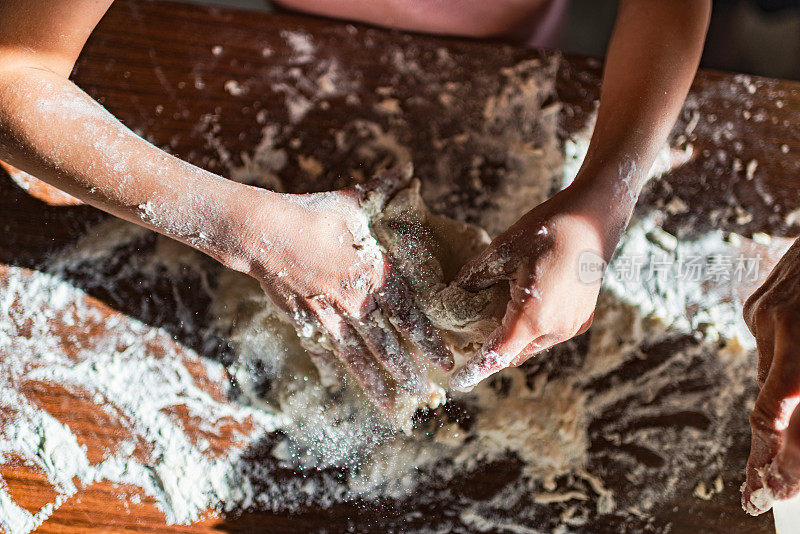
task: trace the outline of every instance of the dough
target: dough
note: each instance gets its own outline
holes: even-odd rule
[[[488,246],[490,238],[482,228],[430,213],[420,195],[420,181],[414,180],[409,187],[400,191],[384,205],[378,201],[379,210],[372,214],[370,227],[377,240],[386,250],[410,287],[417,305],[441,331],[447,343],[461,359],[473,353],[499,324],[509,298],[507,289],[500,284],[475,294],[450,284],[462,266]]]
[[[489,235],[481,228],[430,213],[420,195],[420,182],[414,179],[408,187],[387,198],[380,192],[371,193],[362,205],[369,221],[369,229],[380,247],[386,251],[409,286],[417,305],[440,331],[446,343],[453,350],[457,367],[478,350],[489,333],[499,325],[508,300],[508,289],[501,284],[477,293],[472,293],[450,284],[462,266],[490,243]],[[276,309],[252,280],[237,274],[226,273],[220,281],[227,306],[220,310],[220,324],[235,324],[230,336],[238,356],[234,369],[241,391],[255,404],[285,411],[289,396],[296,396],[303,387],[307,396],[310,386],[307,376],[315,374],[308,354],[301,346],[300,339],[286,317]],[[324,396],[323,389],[341,400],[342,382],[348,382],[339,365],[331,367],[330,362],[314,360],[318,373],[314,386],[321,388],[313,395]],[[431,380],[440,386],[439,394],[432,396],[422,404],[434,406],[442,402],[448,376],[433,365],[426,365]],[[420,402],[408,400],[397,413],[394,423],[405,428]],[[351,386],[352,398],[359,397]]]

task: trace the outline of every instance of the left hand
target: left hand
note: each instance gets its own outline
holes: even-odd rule
[[[797,407],[800,400],[800,358],[797,354],[797,348],[800,343],[800,240],[797,240],[772,271],[762,286],[751,295],[744,307],[744,319],[756,339],[758,351],[758,365],[757,380],[760,390],[750,417],[752,432],[751,450],[747,465],[746,482],[742,489],[742,503],[745,510],[752,515],[758,515],[770,509],[772,498],[787,499],[800,492],[800,411]]]
[[[497,237],[485,251],[461,269],[455,283],[473,292],[504,280],[509,280],[511,299],[500,327],[491,334],[481,350],[451,376],[450,384],[454,389],[466,391],[487,377],[507,367],[519,365],[532,356],[587,330],[591,324],[605,266],[616,244],[619,232],[606,230],[596,214],[597,198],[571,186],[530,211],[504,233]]]
[[[275,305],[285,313],[295,326],[301,341],[316,359],[338,359],[356,380],[367,395],[380,409],[389,412],[397,408],[402,399],[400,389],[422,402],[434,392],[426,371],[426,362],[417,360],[414,351],[446,372],[453,368],[453,358],[434,326],[415,305],[409,289],[388,256],[380,250],[369,232],[369,219],[363,204],[374,193],[390,198],[410,181],[411,175],[395,168],[381,173],[365,184],[335,191],[300,195],[279,194],[250,187],[239,198],[250,195],[249,209],[241,209],[240,205],[231,206],[224,226],[235,229],[216,248],[226,251],[219,256],[230,259],[227,264],[256,278]]]

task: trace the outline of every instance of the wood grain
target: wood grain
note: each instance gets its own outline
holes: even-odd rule
[[[319,57],[346,59],[349,73],[358,72],[357,97],[361,116],[385,127],[398,120],[408,121],[409,136],[401,141],[413,149],[416,168],[423,176],[438,163],[425,132],[434,124],[440,137],[457,134],[473,115],[481,113],[486,94],[497,86],[497,72],[523,61],[550,58],[553,52],[529,50],[502,43],[418,36],[307,17],[262,14],[132,0],[115,2],[84,50],[72,79],[135,131],[170,152],[215,172],[224,173],[263,139],[258,114],[295,126],[279,133],[293,163],[298,162],[291,146],[312,146],[327,170],[317,177],[302,171],[301,165],[289,164],[280,176],[287,192],[324,190],[348,184],[354,174],[351,160],[336,159],[331,132],[350,122],[354,107],[344,94],[325,98],[325,103],[296,76],[299,68],[306,78],[317,73],[290,49],[280,32],[289,30],[312,35]],[[673,195],[692,200],[689,211],[668,216],[663,227],[678,237],[689,237],[713,227],[746,235],[760,232],[793,237],[798,229],[786,223],[786,215],[800,206],[800,83],[701,71],[670,142],[677,151],[691,147],[694,157],[648,189],[639,209],[644,213]],[[211,532],[414,531],[444,518],[458,516],[457,502],[348,504],[325,509],[308,508],[291,515],[254,511],[231,517],[210,513],[210,518],[190,526],[168,526],[152,500],[132,489],[101,482],[79,490],[38,531],[68,533],[88,531]],[[0,198],[0,262],[34,269],[85,233],[87,228],[108,216],[86,206],[52,206],[33,198],[3,177]],[[748,519],[739,509],[737,485],[750,442],[744,423],[733,430],[735,444],[726,457],[724,493],[707,502],[692,498],[690,488],[658,505],[650,521],[633,522],[610,516],[580,532],[771,532],[771,518]],[[42,408],[70,426],[95,460],[125,431],[125,421],[98,410],[84,392],[43,383],[20,385]],[[601,63],[593,58],[564,57],[556,76],[560,134],[564,140],[587,128],[599,93]],[[16,499],[31,511],[54,499],[52,488],[39,471],[16,458],[0,466],[0,473]],[[155,316],[142,312],[133,281],[122,297],[91,289],[99,308],[108,307],[167,328],[185,345],[203,350],[189,325],[174,324],[172,309]],[[488,498],[514,476],[515,464],[503,462],[451,483],[471,498]],[[431,120],[441,112],[428,84],[441,78],[427,73],[443,70],[457,89],[458,111],[451,120]],[[315,105],[295,124],[285,98],[293,90]],[[380,108],[386,86],[405,111],[401,119]],[[193,309],[204,310],[204,303],[190,285],[181,294]],[[231,434],[205,437],[222,447]],[[415,63],[420,70],[412,76],[398,71]],[[454,205],[473,193],[465,185]],[[66,353],[75,339],[65,334],[63,346]],[[186,414],[177,410],[174,416],[191,426]],[[245,89],[231,94],[231,79]],[[144,288],[169,294],[173,287]],[[736,206],[747,206],[749,218],[736,211]],[[403,63],[393,62],[390,54],[403,54]],[[750,177],[743,169],[757,162]]]

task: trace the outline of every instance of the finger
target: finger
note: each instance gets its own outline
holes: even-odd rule
[[[800,328],[794,313],[787,313],[775,318],[774,325],[776,336],[774,341],[775,349],[772,366],[761,394],[768,393],[773,401],[778,403],[775,418],[775,428],[782,432],[779,452],[771,462],[767,477],[767,486],[775,497],[783,499],[796,493],[800,474],[800,438],[800,410],[796,408],[800,402],[800,360],[795,353],[800,339]]]
[[[466,364],[459,369],[450,377],[449,384],[455,390],[464,392],[469,391],[486,378],[506,368],[510,367],[521,350],[509,350],[508,345],[511,340],[506,327],[501,326],[492,334],[487,342],[478,353],[468,360]]]
[[[284,312],[292,322],[296,322],[295,317],[298,313],[298,306],[295,304],[297,300],[293,295],[286,294],[271,284],[263,281],[260,284],[263,291],[278,310]]]
[[[572,336],[557,334],[545,334],[534,340],[527,346],[523,350],[512,363],[512,366],[518,366],[534,356],[551,348],[556,345],[565,341]],[[586,332],[591,325],[594,317],[594,311],[589,317],[581,326],[575,334],[577,336]]]
[[[389,411],[395,408],[397,399],[395,389],[381,367],[374,359],[363,341],[357,333],[340,314],[319,300],[308,301],[324,328],[330,335],[338,357],[356,380],[367,395],[381,410]]]
[[[262,283],[262,289],[279,311],[283,312],[288,320],[294,327],[302,346],[309,352],[322,352],[330,347],[323,347],[324,341],[324,329],[315,313],[309,306],[307,301],[294,294],[286,293],[268,284]]]
[[[454,365],[454,359],[437,330],[430,321],[416,306],[409,290],[404,281],[394,267],[387,261],[386,266],[386,279],[383,286],[375,295],[375,300],[382,312],[386,314],[398,330],[428,359],[445,371],[450,371]]]
[[[526,346],[517,356],[512,362],[510,366],[516,367],[540,353],[543,352],[564,341],[564,337],[556,334],[546,334],[537,338]]]
[[[361,321],[351,320],[350,324],[360,335],[373,355],[390,375],[395,378],[397,384],[407,390],[413,395],[424,397],[428,396],[429,388],[427,377],[415,364],[412,358],[402,346],[392,326],[382,314],[376,310]]]
[[[526,288],[532,286],[521,282],[520,278],[530,278],[534,275],[526,269],[520,273],[520,267],[525,268],[525,264],[529,263],[552,246],[552,240],[546,227],[541,227],[533,237],[533,242],[527,237],[524,229],[515,225],[493,241],[491,245],[479,255],[462,267],[455,279],[454,283],[467,290],[474,292],[491,286],[503,280],[517,279],[520,286]],[[520,253],[515,248],[515,243],[520,243],[522,239],[527,241],[525,256],[529,260],[523,264],[520,260]]]
[[[295,328],[301,345],[308,353],[312,362],[317,369],[321,384],[326,388],[340,386],[343,372],[336,364],[338,360],[334,354],[328,350],[332,348],[332,336],[325,335],[326,331],[318,317],[304,299],[300,299],[295,295],[285,295],[269,287],[263,287],[266,293],[280,310],[284,312]]]
[[[493,332],[478,354],[474,356],[450,377],[450,386],[454,389],[460,391],[469,391],[481,381],[495,373],[510,366],[531,341],[541,337],[538,332],[532,331],[526,320],[520,320],[526,316],[520,303],[511,301],[501,326]]]
[[[532,357],[551,348],[556,345],[568,340],[570,336],[555,334],[546,334],[535,340],[522,351],[512,364],[514,366],[520,365]],[[590,318],[582,324],[573,337],[585,333],[590,327],[593,320],[594,312],[592,312]]]
[[[413,174],[413,165],[409,162],[408,164],[394,167],[390,169],[378,172],[374,177],[363,184],[353,186],[360,200],[363,201],[374,195],[378,198],[389,200],[400,190],[408,186],[412,180]]]
[[[461,268],[454,281],[456,285],[473,292],[485,289],[503,280],[514,279],[517,263],[505,246],[490,245],[487,249]]]
[[[774,496],[779,499],[789,499],[800,493],[800,408],[795,408],[793,415],[783,437],[783,443],[780,451],[768,470],[766,484]]]
[[[781,448],[784,433],[800,397],[800,359],[793,357],[793,349],[800,340],[797,319],[793,314],[785,314],[775,319],[775,351],[772,357],[772,364],[763,387],[756,401],[750,420],[752,432],[751,451],[747,467],[747,477],[743,493],[743,504],[746,510],[754,516],[767,511],[771,505],[770,491],[764,488],[763,480],[768,467],[774,460]]]
[[[763,305],[762,296],[767,289],[766,283],[749,297],[744,306],[743,316],[750,331],[756,339],[758,355],[757,370],[757,382],[760,388],[764,386],[772,361],[774,350],[774,323],[771,308]]]
[[[337,347],[342,361],[358,382],[369,398],[383,411],[391,411],[396,407],[397,395],[394,387],[375,361],[362,342],[358,341],[354,331],[350,331],[342,334],[342,338]],[[343,327],[344,331],[348,327]]]
[[[756,323],[756,313],[760,308],[758,305],[762,296],[768,289],[767,283],[765,282],[754,292],[747,298],[743,306],[743,318],[748,328],[754,336],[755,335]]]
[[[762,477],[770,462],[779,449],[778,436],[773,436],[768,423],[760,421],[756,423],[755,412],[751,416],[751,447],[746,469],[746,480],[742,490],[742,506],[747,513],[754,516],[759,515],[769,510],[772,504],[772,499],[769,493],[764,489]]]

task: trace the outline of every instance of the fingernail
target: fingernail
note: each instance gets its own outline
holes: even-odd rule
[[[468,392],[481,381],[502,369],[508,367],[513,358],[508,355],[504,355],[494,351],[489,351],[477,357],[475,363],[469,362],[451,376],[450,381],[450,387],[458,391]]]
[[[449,383],[451,389],[456,391],[463,392],[470,392],[474,388],[474,384],[470,385],[468,379],[461,376],[462,374],[460,370],[450,378]]]
[[[467,364],[454,373],[451,377],[449,381],[451,388],[463,392],[471,391],[475,385],[488,376],[490,373],[476,365],[471,365]]]

